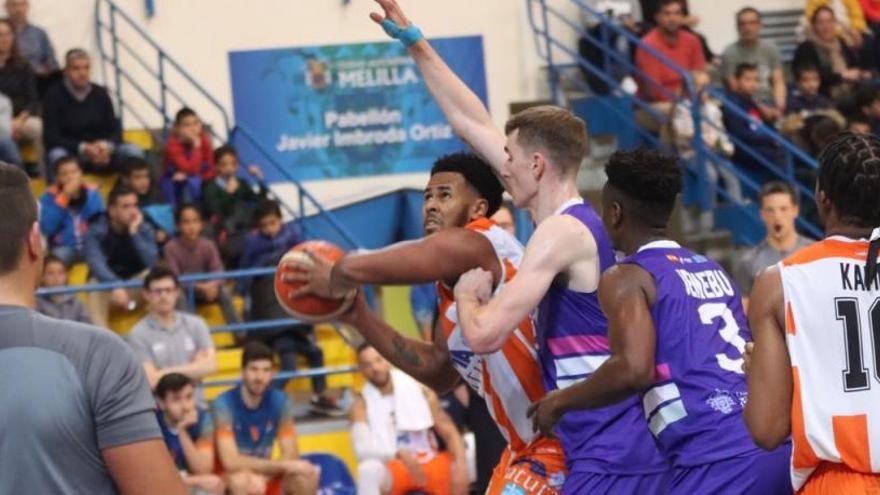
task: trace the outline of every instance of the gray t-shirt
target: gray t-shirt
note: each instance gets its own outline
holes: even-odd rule
[[[754,47],[743,46],[740,42],[735,42],[727,47],[722,53],[720,73],[725,80],[729,77],[735,75],[736,67],[742,63],[751,63],[758,66],[760,86],[756,98],[761,103],[774,104],[774,98],[772,84],[772,76],[774,71],[782,66],[781,56],[777,46],[762,40]]]
[[[155,403],[140,365],[122,339],[107,330],[79,323],[52,319],[24,307],[0,306],[0,494],[117,494],[100,450],[162,437],[156,420]]]
[[[797,251],[816,242],[803,236],[798,236],[798,240],[792,249],[785,251],[779,251],[772,247],[767,243],[766,239],[756,246],[750,249],[743,254],[735,264],[733,271],[734,278],[744,296],[748,296],[751,292],[757,275],[763,270],[781,261]]]

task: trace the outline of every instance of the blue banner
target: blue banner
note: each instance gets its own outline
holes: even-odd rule
[[[398,173],[428,170],[437,156],[467,148],[455,135],[431,96],[414,62],[402,45],[396,42],[388,42],[229,52],[235,119],[252,133],[265,153],[299,180]],[[487,96],[482,40],[480,36],[433,39],[431,44],[452,69],[485,103]],[[266,163],[266,156],[250,141],[237,135],[234,141],[245,163],[261,163],[269,181],[285,180],[280,174]]]

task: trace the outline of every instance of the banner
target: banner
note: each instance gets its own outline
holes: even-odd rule
[[[422,171],[429,170],[434,160],[441,155],[467,148],[456,136],[431,96],[414,62],[400,42],[388,42],[229,52],[235,119],[252,133],[260,148],[295,178],[300,180]],[[431,40],[431,44],[460,78],[486,103],[487,97],[482,38],[474,36]],[[234,140],[245,164],[261,163],[269,181],[285,180],[283,176],[266,163],[266,156],[249,140],[238,134]]]

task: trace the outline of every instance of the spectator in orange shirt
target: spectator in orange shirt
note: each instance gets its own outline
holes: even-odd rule
[[[198,116],[192,109],[184,107],[176,113],[173,131],[166,144],[164,152],[164,171],[162,176],[161,187],[167,201],[175,205],[187,202],[198,202],[201,197],[202,182],[211,180],[215,174],[213,151],[209,135],[204,131],[202,123]]]

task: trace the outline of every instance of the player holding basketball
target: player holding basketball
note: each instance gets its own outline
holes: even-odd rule
[[[628,256],[602,275],[598,291],[602,309],[609,319],[609,337],[612,354],[589,379],[567,389],[549,394],[535,407],[535,419],[541,431],[550,431],[559,416],[574,410],[603,407],[639,394],[648,426],[673,467],[668,491],[673,494],[745,494],[766,495],[792,493],[785,467],[791,453],[788,443],[767,454],[752,442],[741,416],[747,393],[741,355],[749,336],[738,289],[719,265],[668,240],[666,227],[681,186],[681,171],[677,158],[650,151],[639,150],[612,154],[605,168],[608,179],[603,191],[603,220],[614,246]]]
[[[539,224],[525,252],[522,265],[516,276],[487,307],[478,310],[479,303],[499,292],[490,273],[482,270],[473,275],[471,284],[459,284],[456,295],[459,321],[474,352],[495,352],[510,339],[511,331],[541,303],[537,319],[538,343],[544,387],[550,390],[567,387],[589,375],[608,356],[607,325],[595,295],[600,273],[614,263],[614,256],[597,214],[578,195],[575,178],[588,147],[585,124],[566,110],[554,107],[535,107],[513,116],[507,123],[504,135],[496,128],[482,102],[458,78],[406,18],[394,0],[377,0],[385,15],[372,14],[373,20],[382,24],[386,31],[406,44],[432,94],[456,132],[475,149],[505,183],[517,206],[532,210]],[[636,397],[604,410],[574,413],[565,417],[558,431],[571,471],[563,491],[569,493],[660,493],[668,467],[656,449],[641,414]]]
[[[755,440],[764,448],[772,449],[792,435],[791,481],[799,494],[857,494],[880,493],[880,284],[877,261],[880,238],[880,139],[874,135],[843,133],[820,155],[816,201],[828,237],[801,250],[757,277],[748,314],[755,340],[749,366],[749,400],[746,407],[746,421]]]
[[[503,188],[491,171],[474,155],[459,153],[441,158],[434,165],[424,196],[423,214],[425,237],[417,241],[399,243],[377,251],[349,254],[333,265],[313,256],[313,266],[292,262],[286,266],[306,273],[286,275],[286,280],[308,282],[296,295],[310,293],[325,297],[339,296],[362,284],[421,284],[434,281],[438,286],[440,318],[432,343],[403,337],[367,308],[362,295],[357,298],[352,309],[342,319],[356,328],[376,350],[403,371],[439,392],[450,390],[462,378],[485,399],[489,410],[509,445],[493,475],[487,493],[494,495],[505,493],[553,495],[565,480],[565,460],[559,442],[537,434],[525,412],[529,403],[538,399],[546,392],[541,384],[539,366],[534,353],[535,337],[533,326],[527,316],[513,323],[511,336],[500,347],[498,352],[482,355],[474,353],[462,336],[456,322],[452,288],[461,273],[479,267],[490,273],[490,285],[500,289],[514,277],[522,255],[522,246],[508,233],[488,219],[501,205]],[[463,462],[453,465],[454,493],[467,493],[467,472]]]

